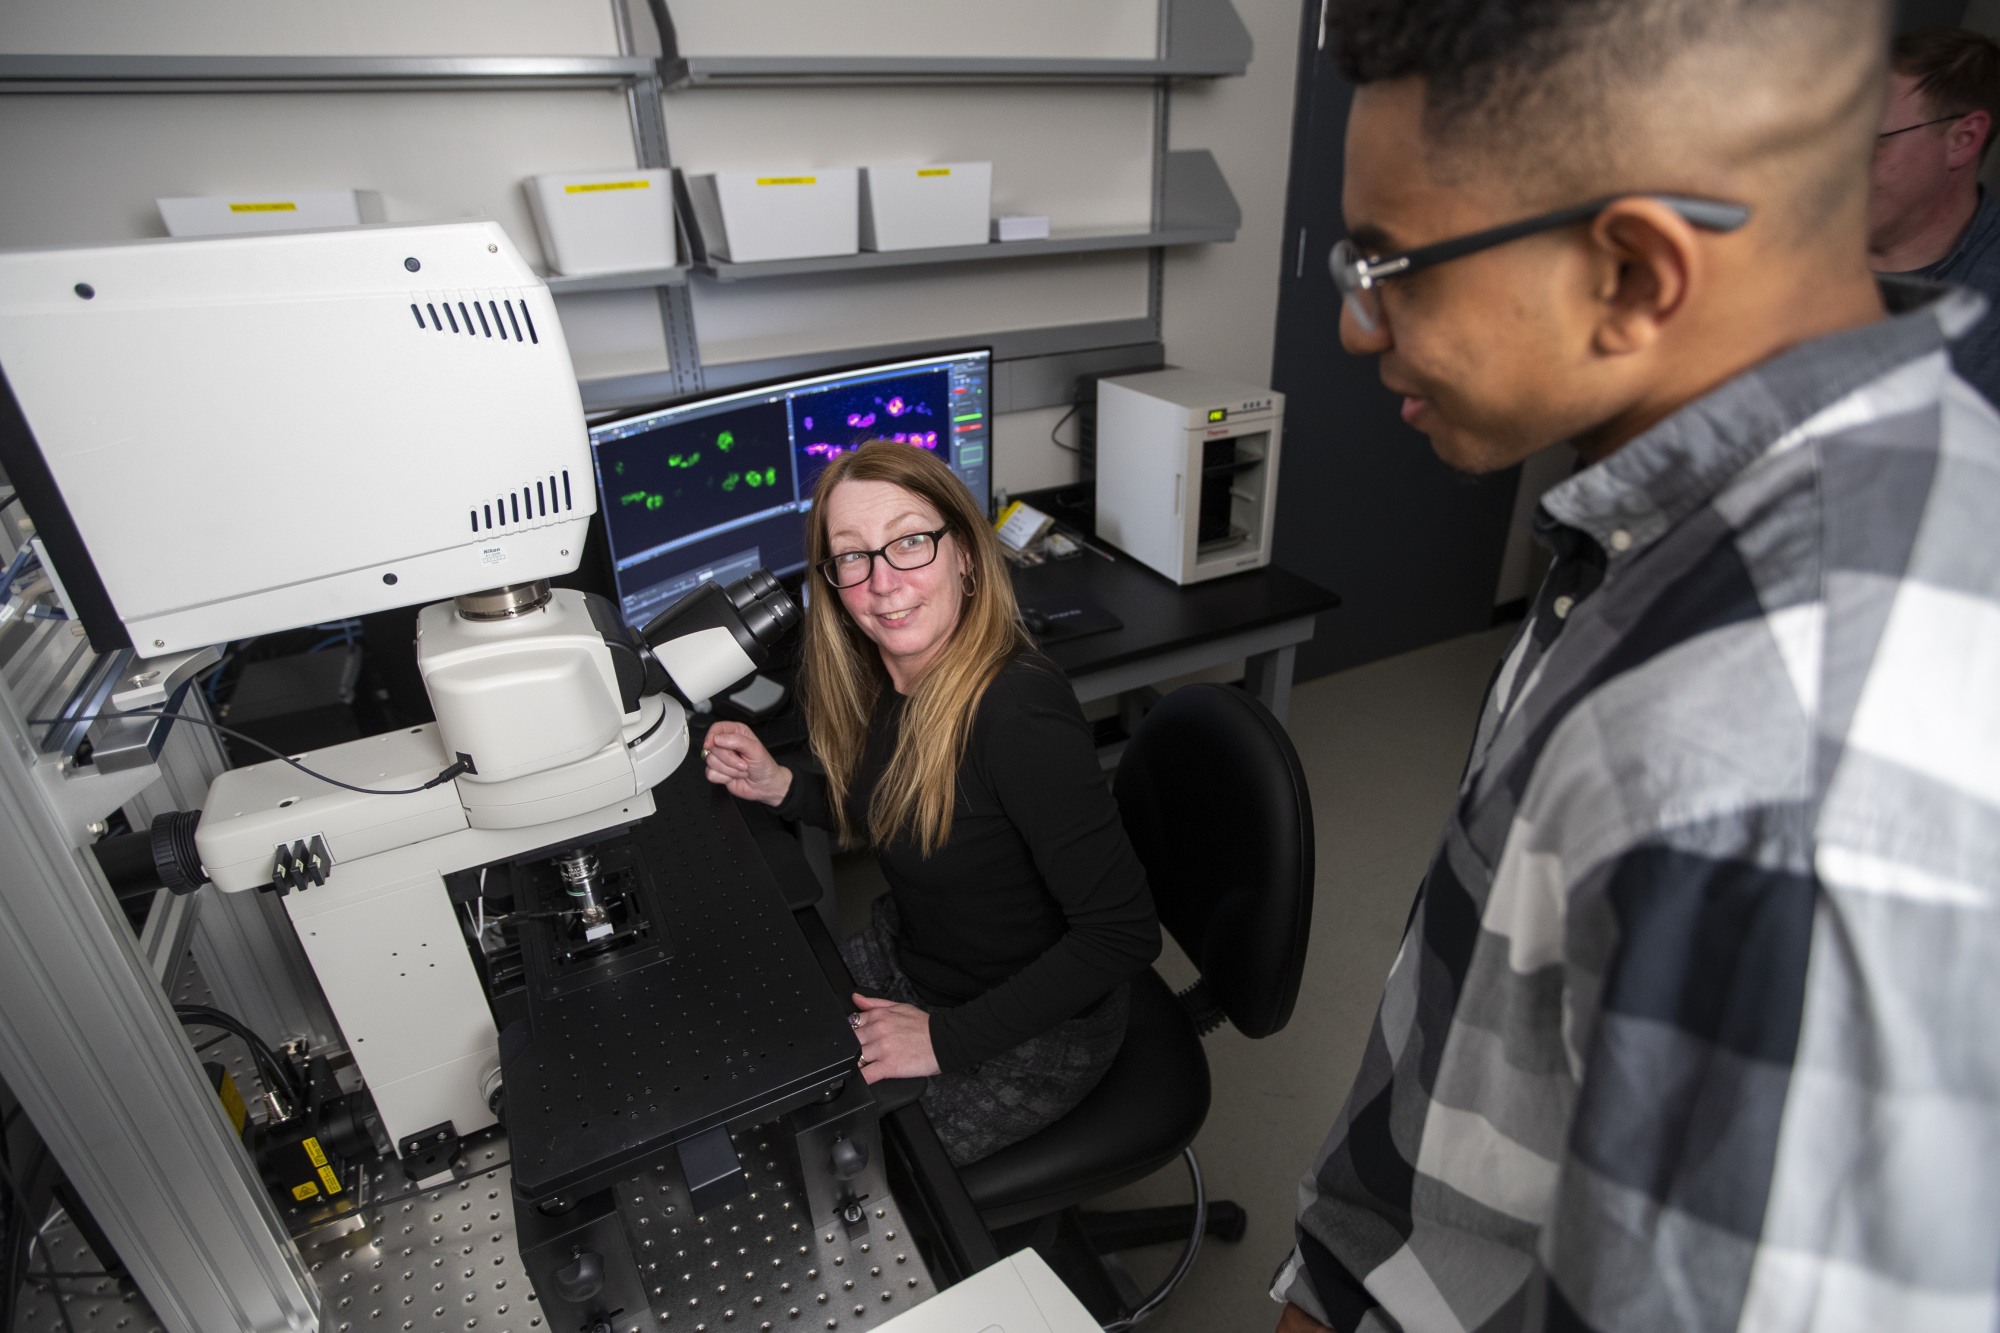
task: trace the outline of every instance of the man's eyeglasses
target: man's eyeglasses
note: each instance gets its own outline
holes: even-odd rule
[[[817,568],[832,586],[839,588],[857,586],[871,579],[874,559],[880,557],[892,568],[903,571],[915,570],[929,565],[936,560],[940,541],[951,529],[941,528],[936,531],[911,533],[897,538],[876,550],[840,552],[818,563]]]
[[[1346,307],[1364,331],[1373,332],[1381,326],[1383,314],[1378,287],[1385,280],[1406,275],[1518,239],[1591,220],[1611,204],[1631,194],[1603,198],[1381,258],[1366,258],[1352,241],[1344,238],[1334,246],[1328,260],[1332,275]],[[1752,214],[1748,205],[1675,195],[1644,195],[1669,208],[1696,228],[1728,233],[1742,227]]]
[[[1962,119],[1970,112],[1948,115],[1877,134],[1877,146],[1891,138],[1930,126],[1952,122]]]

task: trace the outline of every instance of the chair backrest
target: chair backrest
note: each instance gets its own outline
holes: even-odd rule
[[[1213,1001],[1238,1029],[1253,1038],[1268,1036],[1288,1023],[1298,992],[1309,934],[1314,876],[1314,826],[1303,769],[1283,726],[1259,703],[1235,687],[1202,683],[1177,690],[1155,706],[1132,737],[1117,769],[1114,790],[1125,828],[1144,866],[1162,923],[1199,969]]]

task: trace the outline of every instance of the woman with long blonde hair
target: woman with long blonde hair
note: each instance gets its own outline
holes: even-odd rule
[[[1123,832],[1073,690],[1021,630],[1003,555],[972,495],[941,461],[921,449],[879,440],[832,461],[816,483],[807,522],[808,578],[816,580],[806,617],[802,689],[810,742],[824,777],[778,764],[747,727],[721,721],[707,732],[707,776],[736,795],[873,845],[892,891],[876,902],[871,924],[841,947],[862,992],[853,996],[864,1078],[931,1077],[923,1104],[954,1162],[963,1165],[1034,1133],[1072,1108],[1103,1076],[1124,1037],[1128,980],[1159,954],[1159,928],[1141,867]]]

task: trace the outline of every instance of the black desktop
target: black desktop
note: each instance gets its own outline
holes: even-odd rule
[[[636,628],[703,581],[727,583],[760,566],[782,577],[804,570],[804,520],[816,479],[832,459],[877,438],[933,451],[966,483],[983,512],[991,512],[990,351],[978,350],[870,366],[711,395],[599,423],[590,430],[606,544],[621,615]]]

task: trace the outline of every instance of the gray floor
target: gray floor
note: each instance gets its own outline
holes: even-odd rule
[[[1295,1014],[1287,1030],[1257,1043],[1225,1027],[1206,1042],[1215,1089],[1211,1113],[1196,1145],[1211,1196],[1233,1199],[1249,1210],[1249,1234],[1236,1246],[1210,1241],[1173,1300],[1143,1326],[1151,1333],[1200,1333],[1272,1327],[1277,1313],[1265,1294],[1272,1271],[1290,1245],[1296,1181],[1315,1155],[1352,1078],[1417,885],[1449,808],[1481,697],[1511,629],[1466,638],[1302,685],[1293,694],[1289,727],[1311,786],[1317,838],[1317,886],[1309,960]],[[842,925],[853,929],[881,880],[866,857],[843,857],[841,863]],[[1185,1172],[1177,1165],[1106,1200],[1108,1206],[1136,1206],[1186,1201]],[[1164,1249],[1132,1255],[1129,1267],[1145,1286],[1165,1273],[1176,1252]],[[1193,979],[1193,969],[1171,942],[1159,970],[1176,987]]]

